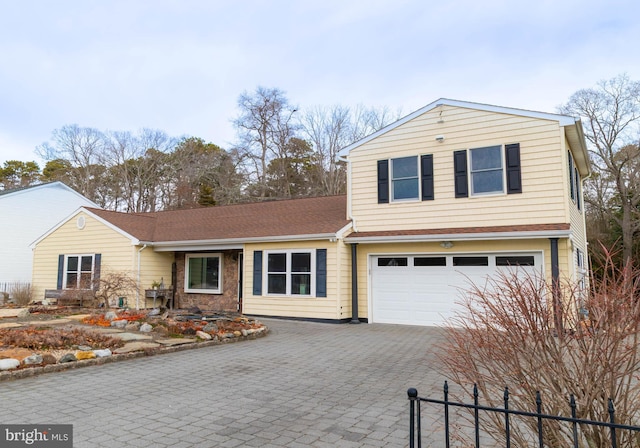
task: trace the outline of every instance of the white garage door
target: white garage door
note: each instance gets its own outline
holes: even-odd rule
[[[478,286],[485,286],[488,276],[493,275],[501,269],[515,269],[520,273],[541,271],[542,257],[540,253],[520,253],[516,254],[471,254],[439,255],[422,255],[372,256],[371,263],[372,321],[378,323],[387,323],[417,325],[440,325],[453,316],[458,306],[460,288],[469,290],[470,282]]]

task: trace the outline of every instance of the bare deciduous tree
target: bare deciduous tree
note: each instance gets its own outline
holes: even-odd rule
[[[634,237],[640,230],[640,178],[637,173],[640,162],[640,152],[638,148],[640,140],[640,82],[632,81],[627,75],[621,75],[609,80],[602,81],[594,88],[580,90],[572,95],[567,103],[560,108],[562,113],[580,116],[584,118],[587,139],[590,145],[590,151],[594,174],[594,179],[585,191],[585,199],[595,215],[605,215],[608,220],[617,224],[621,231],[622,256],[625,262],[632,258]]]

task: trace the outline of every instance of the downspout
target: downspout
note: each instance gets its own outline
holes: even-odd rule
[[[139,304],[140,298],[141,276],[141,253],[146,247],[147,249],[147,244],[145,244],[138,250],[137,257],[137,262],[138,266],[137,273],[137,279],[138,287],[136,291],[136,310],[140,310]]]
[[[558,238],[550,238],[550,247],[552,282],[553,311],[554,315],[554,321],[556,329],[559,335],[563,332],[563,318],[560,285],[559,257],[558,244]]]
[[[352,284],[352,317],[350,323],[353,324],[358,324],[360,323],[358,315],[358,291],[357,260],[357,243],[351,243],[352,272],[351,280]]]

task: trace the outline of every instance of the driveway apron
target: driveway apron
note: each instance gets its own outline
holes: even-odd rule
[[[265,319],[270,335],[260,339],[129,360],[0,383],[0,422],[4,424],[73,424],[74,447],[315,447],[408,447],[409,407],[406,390],[415,386],[422,396],[440,396],[444,378],[438,371],[432,349],[442,333],[438,328],[373,324],[344,325]],[[422,446],[439,446],[438,442],[428,441],[428,433]],[[422,428],[427,433],[438,428]]]

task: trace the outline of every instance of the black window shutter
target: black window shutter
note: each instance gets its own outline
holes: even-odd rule
[[[577,168],[574,168],[575,177],[576,197],[576,203],[578,210],[581,210],[581,206],[580,197],[581,193],[580,186],[580,179],[579,174]]]
[[[458,151],[454,151],[454,168],[455,190],[455,197],[457,198],[468,197],[467,162],[467,150],[460,150]]]
[[[262,278],[263,262],[262,251],[254,251],[253,266],[253,295],[262,295]]]
[[[327,297],[327,291],[326,287],[327,279],[327,249],[316,249],[316,297]]]
[[[378,203],[389,203],[389,160],[379,160],[377,163],[378,201]]]
[[[57,284],[57,289],[60,290],[63,288],[63,284],[64,266],[65,256],[62,254],[58,256],[58,263]]]
[[[94,257],[94,263],[93,284],[93,290],[96,291],[99,289],[100,276],[101,272],[101,254],[95,254]]]
[[[507,179],[507,194],[522,193],[521,173],[520,154],[520,147],[519,142],[515,144],[510,144],[505,146],[506,171]]]
[[[434,185],[433,162],[433,155],[429,154],[430,155],[421,155],[421,171],[422,193],[422,200],[434,200]]]
[[[570,195],[572,200],[575,200],[574,180],[573,175],[573,160],[570,152],[568,152],[568,163],[569,171],[570,191]]]

